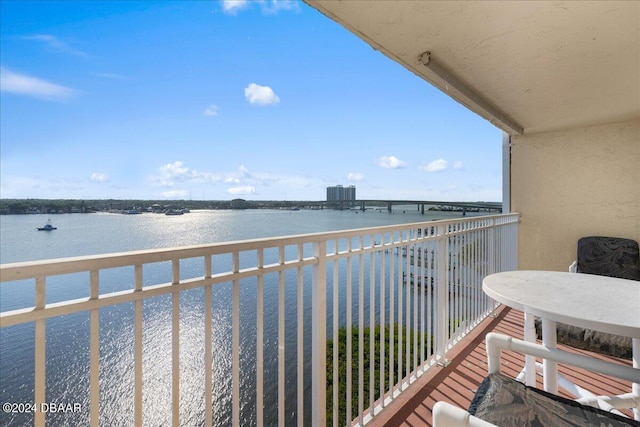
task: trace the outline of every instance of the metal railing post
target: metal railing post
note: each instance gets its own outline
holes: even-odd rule
[[[312,367],[311,373],[312,389],[312,425],[318,427],[322,427],[326,425],[326,310],[327,306],[326,295],[327,286],[326,281],[326,242],[326,241],[313,242],[313,256],[319,261],[313,266],[312,273]]]
[[[448,293],[449,259],[448,254],[449,250],[448,246],[448,238],[446,230],[447,225],[439,225],[437,234],[440,241],[438,246],[439,250],[437,269],[437,288],[436,292],[437,298],[436,310],[435,347],[435,352],[437,360],[442,364],[447,364],[445,357],[448,338],[448,326],[449,308]]]
[[[490,222],[490,226],[488,230],[488,260],[487,258],[488,269],[487,274],[492,274],[497,271],[496,262],[496,251],[498,246],[496,243],[496,226],[497,228],[496,220],[492,218],[489,222]]]
[[[35,322],[35,341],[34,345],[35,357],[35,363],[34,370],[35,376],[34,381],[35,403],[39,409],[41,404],[46,403],[46,320],[42,319]],[[45,308],[46,302],[46,277],[41,276],[36,278],[36,296],[34,310],[41,310]],[[34,422],[35,426],[45,426],[45,412],[41,411],[35,411],[34,418]]]

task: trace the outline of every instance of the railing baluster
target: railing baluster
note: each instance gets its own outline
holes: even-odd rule
[[[212,336],[213,332],[212,324],[213,320],[212,313],[213,309],[212,304],[212,285],[210,284],[204,287],[204,329],[205,339],[204,344],[205,358],[204,356],[205,364],[205,427],[212,427],[213,423],[213,397],[212,399],[213,385],[212,371],[213,365],[213,340]],[[212,274],[212,256],[207,254],[204,258],[204,278],[211,278]]]
[[[364,258],[362,254],[362,250],[364,245],[362,235],[359,238],[359,246],[360,254],[358,255],[359,263],[358,272],[359,270],[358,291],[358,418],[361,426],[363,422],[364,400],[364,330],[365,326],[364,321]]]
[[[34,366],[35,374],[34,382],[35,392],[35,404],[38,409],[42,403],[46,403],[46,319],[35,321],[35,368]],[[46,304],[46,277],[42,276],[35,279],[35,304],[34,309],[39,310],[44,309]],[[45,411],[36,411],[34,422],[36,427],[44,427],[45,423]]]
[[[475,222],[468,235],[470,243],[467,252],[469,267],[468,281],[471,290],[470,295],[470,308],[469,310],[471,318],[475,318],[474,314],[477,303],[477,290],[476,277],[478,273],[478,266],[475,259],[475,248],[478,243],[475,233]]]
[[[480,274],[477,279],[477,289],[480,290],[482,278],[486,275],[486,230],[481,226],[484,224],[480,224],[479,232],[481,245],[478,249],[478,255],[480,266]],[[478,309],[475,316],[480,316],[484,302],[485,298],[482,292],[478,292],[478,301],[479,299]]]
[[[399,247],[399,251],[397,256],[398,260],[398,332],[398,350],[397,354],[398,366],[397,376],[398,384],[398,390],[403,391],[402,383],[403,375],[403,334],[404,330],[403,325],[403,290],[404,278],[408,279],[407,274],[403,270],[402,254]],[[404,244],[402,232],[399,232],[399,242],[403,243],[402,251],[407,251],[408,247]]]
[[[347,340],[346,357],[347,361],[346,376],[346,425],[350,425],[352,418],[352,256],[347,257],[347,267],[346,302]],[[349,236],[347,244],[347,250],[351,255],[352,249],[352,240]]]
[[[143,299],[135,300],[134,307],[135,343],[134,360],[134,421],[137,426],[142,425],[143,421]],[[143,266],[137,263],[134,267],[134,292],[141,292],[143,287]]]
[[[460,251],[459,249],[461,259],[460,261],[462,270],[461,271],[461,281],[465,288],[464,307],[464,314],[467,319],[474,319],[471,315],[472,299],[472,287],[469,278],[469,269],[471,268],[468,255],[469,244],[468,233],[469,225],[465,226],[465,233],[462,239]]]
[[[441,363],[446,363],[445,357],[447,341],[448,341],[449,321],[448,292],[448,237],[446,233],[446,229],[449,225],[441,225],[437,227],[438,229],[438,250],[437,273],[437,301],[436,342],[436,354]]]
[[[457,317],[457,305],[455,299],[455,287],[453,266],[453,262],[451,251],[455,244],[455,235],[451,234],[454,230],[452,230],[453,226],[450,224],[448,232],[449,234],[446,240],[448,245],[448,248],[446,252],[447,266],[446,292],[448,297],[449,316],[447,316],[448,322],[448,344],[454,336]]]
[[[480,274],[480,267],[477,256],[477,250],[479,246],[480,242],[479,235],[474,223],[474,228],[471,234],[473,243],[470,249],[470,255],[471,263],[473,267],[471,280],[470,280],[472,288],[473,302],[472,313],[472,317],[476,318],[476,315],[479,302],[479,296],[477,290],[478,284],[477,279]]]
[[[422,287],[420,289],[420,359],[420,363],[423,367],[423,372],[426,367],[424,363],[426,359],[424,352],[424,341],[427,334],[424,328],[424,321],[428,314],[425,307],[425,293],[427,286],[425,269],[425,265],[427,262],[427,253],[425,249],[424,240],[421,241],[419,246],[420,250],[420,255],[422,258],[420,262],[420,278]],[[422,234],[423,240],[424,238],[424,228]]]
[[[400,249],[391,245],[390,252],[390,270],[389,275],[390,281],[389,290],[390,288],[389,306],[390,310],[389,321],[389,328],[390,332],[389,337],[389,358],[390,362],[388,367],[389,373],[389,395],[392,400],[394,396],[395,380],[394,382],[395,359],[394,355],[395,343],[394,331],[395,313],[395,277],[396,279],[395,270],[395,264],[396,256],[395,251]],[[393,231],[390,235],[390,243],[393,244],[394,240],[394,235]]]
[[[280,269],[279,274],[278,309],[278,426],[285,426],[285,338],[285,271]],[[279,263],[282,267],[285,263],[285,246],[279,246]]]
[[[379,389],[379,393],[382,407],[386,406],[385,391],[386,391],[384,386],[385,382],[385,339],[386,319],[385,315],[386,309],[386,303],[385,299],[386,291],[386,261],[384,245],[385,246],[386,235],[382,233],[381,238],[380,263],[380,274],[379,278],[380,284],[380,300],[379,304],[380,310],[380,319],[379,323],[380,331],[380,362]]]
[[[90,415],[90,422],[91,426],[96,427],[99,425],[99,415],[100,411],[99,396],[100,387],[99,376],[100,369],[99,368],[100,361],[99,348],[99,309],[92,309],[90,312],[90,400],[91,404]],[[99,295],[99,273],[97,269],[90,272],[90,299],[97,299]]]
[[[421,284],[421,279],[419,263],[419,245],[414,242],[414,269],[413,304],[413,339],[414,343],[413,350],[413,358],[412,371],[415,371],[418,365],[418,335],[419,331],[418,324],[418,291]]]
[[[264,426],[264,275],[260,274],[257,281],[256,314],[256,335],[257,333],[256,342],[256,422],[258,427]],[[261,247],[257,252],[257,265],[259,269],[264,268],[264,252]]]
[[[303,268],[298,266],[297,313],[297,419],[299,427],[303,427],[304,423],[304,283]],[[303,247],[301,243],[298,246],[298,261],[303,261]]]
[[[459,258],[458,253],[460,242],[459,234],[453,237],[453,248],[451,248],[452,254],[452,284],[455,296],[454,295],[455,309],[456,309],[454,331],[455,329],[456,336],[464,331],[460,328],[466,327],[466,324],[463,310],[462,287],[459,278]]]
[[[375,367],[376,363],[375,352],[375,273],[375,253],[372,249],[370,253],[369,264],[369,332],[369,358],[370,362],[369,383],[369,408],[374,408],[375,374]],[[370,245],[373,249],[375,245],[375,235],[370,235]]]
[[[327,307],[326,300],[326,241],[313,242],[313,256],[317,259],[317,263],[313,268],[312,287],[313,291],[312,298],[312,399],[314,403],[312,413],[312,425],[321,427],[326,425],[326,311]]]
[[[180,423],[180,334],[180,295],[179,290],[175,290],[172,294],[172,426],[179,427]],[[172,283],[174,287],[180,283],[180,264],[178,259],[174,259],[172,263],[173,280]]]
[[[234,426],[240,425],[240,357],[239,353],[240,347],[240,281],[236,279],[232,281],[232,422]],[[237,274],[239,271],[239,252],[235,251],[232,256],[233,272]]]
[[[336,258],[333,262],[333,400],[332,398],[333,406],[333,426],[336,427],[339,425],[339,382],[340,384],[339,374],[339,318],[339,263]],[[339,240],[334,240],[334,255],[337,255],[339,251]]]
[[[407,255],[405,260],[406,266],[406,274],[407,280],[405,284],[405,303],[406,307],[405,314],[405,364],[404,379],[405,377],[407,386],[410,382],[411,363],[410,365],[411,329],[411,279],[410,277],[412,273],[411,264],[411,255],[410,250],[414,250],[414,246],[410,244],[410,234],[408,233],[406,240],[407,246]]]

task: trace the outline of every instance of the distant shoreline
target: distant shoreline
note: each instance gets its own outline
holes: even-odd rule
[[[482,210],[491,210],[496,211],[498,202],[458,202],[446,201],[440,202],[364,200],[337,202],[330,202],[323,200],[264,200],[260,201],[239,199],[227,200],[151,200],[133,199],[127,200],[105,199],[0,199],[0,215],[19,214],[51,214],[108,212],[119,213],[130,213],[129,211],[162,213],[167,211],[180,210],[230,210],[253,209],[330,209],[345,210],[356,209],[363,205],[368,208],[380,208],[382,204],[387,208],[392,205],[422,205],[423,210],[438,211],[453,211],[478,212]]]
[[[174,200],[140,200],[136,199],[128,200],[102,199],[91,200],[69,199],[0,199],[0,215],[15,214],[52,214],[110,212],[128,211],[135,209],[141,212],[158,212],[170,209],[208,210],[245,209],[266,209],[291,208],[312,205],[316,206],[327,202],[319,201],[246,201],[241,199],[218,201]]]

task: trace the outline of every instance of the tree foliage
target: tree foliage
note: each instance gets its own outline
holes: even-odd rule
[[[363,379],[363,407],[367,408],[369,403],[371,384],[370,370],[371,364],[374,364],[374,401],[380,398],[380,385],[381,365],[380,361],[381,349],[381,328],[378,324],[374,329],[374,360],[371,360],[370,343],[371,328],[367,327],[362,329],[363,337]],[[345,326],[338,330],[338,413],[339,425],[350,425],[351,421],[346,419],[347,413],[347,362],[348,358],[347,349],[348,330]],[[410,362],[413,363],[415,339],[414,332],[403,326],[400,334],[398,325],[394,323],[393,328],[393,379],[394,383],[398,382],[398,370],[400,365],[399,350],[402,342],[402,377],[406,372],[407,330],[409,334],[409,346]],[[359,396],[359,359],[360,355],[359,342],[360,329],[353,326],[351,334],[352,349],[351,356],[351,376],[352,380],[351,395],[352,409],[350,416],[354,417],[358,414]],[[327,341],[327,425],[333,425],[333,386],[334,382],[333,361],[334,347],[332,339]],[[384,392],[389,391],[389,370],[391,355],[390,341],[391,327],[387,324],[384,328]],[[424,333],[417,333],[417,339],[418,345],[423,344],[426,352],[428,335]],[[422,362],[418,348],[418,363]]]

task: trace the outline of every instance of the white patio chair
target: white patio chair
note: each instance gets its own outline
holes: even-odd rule
[[[558,427],[563,426],[592,425],[621,426],[640,426],[638,422],[624,416],[613,413],[614,408],[630,408],[640,406],[640,396],[635,396],[630,393],[622,396],[596,396],[575,401],[551,394],[533,387],[529,387],[500,373],[500,356],[503,349],[535,356],[634,382],[640,382],[640,369],[551,348],[495,333],[489,333],[486,338],[489,374],[479,388],[471,404],[468,412],[444,402],[437,402],[433,410],[433,427],[450,427],[524,426],[534,422],[538,425]]]

